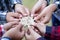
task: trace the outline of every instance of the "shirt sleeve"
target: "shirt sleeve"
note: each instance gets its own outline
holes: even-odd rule
[[[45,38],[49,40],[52,39],[52,40],[57,39],[55,40],[60,40],[60,26],[55,26],[49,27],[48,25],[46,28]]]
[[[11,40],[11,38],[7,37],[2,37],[1,40]]]
[[[47,40],[43,37],[39,38],[36,40]]]
[[[2,39],[0,40],[9,40],[11,39],[4,38]]]
[[[0,11],[0,25],[6,23],[6,16],[7,12]]]

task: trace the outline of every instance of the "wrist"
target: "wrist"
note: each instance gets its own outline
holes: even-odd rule
[[[43,34],[47,33],[46,32],[46,26],[44,26],[44,27],[40,29]]]
[[[12,39],[9,35],[5,33],[2,37],[3,38],[7,38],[5,37]]]

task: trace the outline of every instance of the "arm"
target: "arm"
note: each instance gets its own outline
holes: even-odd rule
[[[52,40],[57,39],[59,39],[60,40],[59,38],[60,34],[60,26],[55,26],[57,27],[53,26],[54,27],[48,27],[47,25],[46,30],[45,38],[49,40],[50,39],[54,39]],[[55,37],[56,37],[56,38],[55,39]]]
[[[43,34],[45,39],[47,40],[51,40],[52,38],[52,40],[57,39],[55,40],[59,39],[60,40],[59,37],[60,39],[60,26],[54,26],[50,27],[45,25],[46,24],[41,23],[38,23],[34,24],[34,28],[35,26],[39,31],[40,32]],[[45,35],[44,36],[44,34],[45,34]]]
[[[22,40],[22,39],[24,36],[24,30],[20,28],[23,27],[20,23],[19,25],[18,25],[14,28],[9,29],[4,35],[3,35],[1,40],[13,40],[11,39],[16,40]],[[14,30],[15,30],[15,31],[14,32]],[[20,33],[20,31],[21,31],[21,32]],[[12,34],[12,32],[13,32],[13,33]]]
[[[51,38],[48,36],[51,36],[51,34],[54,38],[55,37],[57,33],[57,38],[59,38],[58,35],[59,37],[60,30],[60,26],[54,27],[55,26],[51,27],[47,27],[46,32],[47,35],[44,35],[48,37],[45,38],[49,37],[47,38]],[[54,1],[54,4],[58,5],[57,6],[57,10],[55,12],[60,9],[60,1]],[[59,13],[57,13],[58,15],[55,15],[55,16],[58,20],[59,18],[58,14],[59,16]]]
[[[11,23],[7,23],[3,25],[0,25],[0,38],[1,38],[3,34],[7,31],[13,27],[11,26],[18,24],[18,22],[9,22]]]

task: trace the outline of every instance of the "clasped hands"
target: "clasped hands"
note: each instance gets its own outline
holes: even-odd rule
[[[3,35],[3,37],[10,37],[11,39],[14,39],[14,40],[21,40],[25,36],[25,37],[27,40],[36,40],[44,35],[46,31],[46,25],[44,25],[49,22],[52,15],[52,13],[55,10],[56,7],[55,7],[55,4],[52,4],[46,7],[47,3],[46,1],[41,0],[37,2],[36,5],[35,4],[31,11],[27,9],[29,9],[23,6],[24,5],[16,4],[16,6],[15,6],[15,12],[13,13],[13,12],[8,12],[6,16],[6,20],[7,20],[7,22],[11,22],[6,24],[6,25],[3,26],[6,26],[8,24],[8,25],[11,25],[12,28],[10,28],[10,26],[9,26],[9,28],[7,27],[7,28],[5,28],[5,31],[7,29],[8,31]],[[24,28],[23,25],[21,23],[19,23],[20,22],[20,20],[22,17],[26,17],[26,16],[31,15],[34,19],[36,23],[29,27],[28,27],[28,30],[24,30]],[[13,28],[12,25],[15,25]],[[8,29],[10,29],[9,31]],[[14,24],[17,24],[17,25]],[[51,8],[53,8],[51,9]],[[15,27],[15,26],[17,26]],[[31,14],[32,14],[32,15]],[[7,28],[8,28],[8,29]],[[41,34],[42,33],[42,34]]]

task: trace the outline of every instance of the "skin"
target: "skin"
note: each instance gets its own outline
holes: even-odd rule
[[[15,25],[19,23],[17,22],[11,22],[4,24],[3,27],[4,30],[7,31]]]
[[[46,31],[46,25],[43,25],[47,23],[50,21],[50,18],[51,18],[53,11],[55,11],[56,10],[56,5],[55,4],[50,4],[49,6],[46,7],[47,4],[46,1],[43,0],[40,0],[36,4],[32,9],[31,12],[33,14],[34,20],[37,21],[38,23],[36,23],[34,26],[36,26],[36,28],[38,28],[39,32],[40,32],[42,33],[45,34]],[[19,17],[17,19],[19,20],[20,15],[24,17],[24,16],[27,16],[27,14],[29,15],[30,13],[27,8],[24,7],[23,5],[18,4],[17,6],[15,7],[15,12],[16,12],[16,14],[19,14]],[[28,28],[29,31],[29,33],[28,32],[25,33],[25,37],[27,40],[35,40],[42,36],[40,35],[30,27]],[[7,35],[7,37],[10,37],[11,34],[9,34],[9,31],[8,32],[6,32],[5,36]],[[14,28],[14,30],[16,30],[17,33],[15,33],[15,34],[18,34],[18,32],[17,29]],[[17,18],[10,16],[13,20]],[[14,33],[13,36],[11,38],[14,39],[14,37],[16,37],[18,35],[14,36]],[[22,36],[20,35],[20,36],[19,35],[17,39],[19,40],[20,38],[19,37]],[[42,4],[41,5],[39,5],[42,2]],[[10,20],[11,23],[11,20],[9,19],[8,22],[9,22],[9,20]],[[18,9],[19,6],[19,9]],[[11,29],[12,30],[13,28]],[[8,14],[7,14],[8,15]],[[8,17],[7,17],[8,18]],[[42,31],[43,30],[43,31]],[[8,35],[7,34],[8,34]],[[3,36],[4,37],[4,36]],[[14,37],[13,37],[14,36]]]
[[[42,22],[42,23],[45,23],[45,24],[48,23],[50,20],[53,12],[56,10],[57,7],[56,6],[55,4],[50,4],[49,6],[47,6],[47,2],[45,0],[38,0],[37,3],[33,7],[31,11],[31,12],[33,14],[32,16],[34,17],[35,21],[37,21],[37,22]],[[41,4],[41,3],[43,3]],[[46,6],[47,6],[47,7]]]
[[[52,14],[56,9],[56,5],[54,4],[50,4],[50,5],[44,8],[44,10],[42,10],[42,11],[38,16],[34,18],[36,21],[38,20],[43,23],[45,23],[45,24],[49,22],[52,16]]]
[[[15,28],[12,28],[5,33],[2,37],[8,37],[12,39],[13,40],[21,40],[24,36],[24,30],[22,25],[21,24],[17,25]]]
[[[8,12],[6,16],[6,18],[7,22],[11,22],[15,21],[19,22],[21,18],[26,16],[30,14],[29,9],[20,4],[16,4],[15,7],[15,12]]]
[[[32,13],[34,18],[35,17],[40,14],[42,10],[46,7],[47,3],[45,0],[41,0],[37,1],[37,2],[33,7],[31,11],[31,15]]]
[[[35,32],[31,26],[28,28],[29,32],[30,33],[26,32],[25,35],[26,40],[36,40],[42,36],[40,35],[36,32]]]
[[[36,27],[38,31],[39,30],[38,32],[40,32],[44,35],[46,32],[46,25],[43,23],[36,23],[32,26],[34,26],[36,30]]]
[[[7,23],[8,22],[15,22],[13,21],[19,22],[19,17],[20,15],[18,13],[8,12],[6,16]]]

